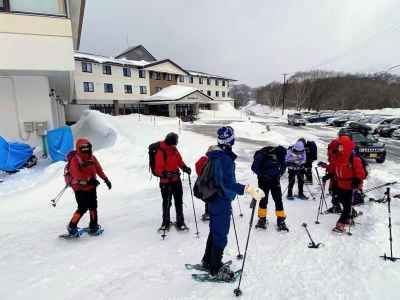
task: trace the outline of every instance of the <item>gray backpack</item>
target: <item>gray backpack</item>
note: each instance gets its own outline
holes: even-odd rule
[[[217,187],[214,181],[214,167],[213,160],[209,159],[204,166],[201,173],[196,180],[193,190],[195,197],[196,197],[207,203],[213,200],[213,196],[222,190],[218,187]]]

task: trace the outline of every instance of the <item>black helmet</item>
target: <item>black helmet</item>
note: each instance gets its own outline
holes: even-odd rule
[[[168,133],[165,139],[165,143],[169,146],[173,146],[172,145],[176,146],[178,143],[178,134],[177,134],[173,132],[169,133]]]

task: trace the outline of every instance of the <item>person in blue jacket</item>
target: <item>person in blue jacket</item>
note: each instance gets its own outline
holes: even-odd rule
[[[208,208],[210,216],[210,221],[209,225],[210,231],[207,241],[205,252],[202,261],[203,266],[208,269],[211,275],[223,281],[232,281],[234,274],[230,269],[229,266],[223,265],[222,260],[224,249],[227,244],[227,238],[230,226],[231,210],[231,202],[235,199],[238,194],[243,195],[245,191],[251,194],[256,200],[260,200],[263,195],[262,191],[236,182],[235,169],[235,161],[238,156],[231,150],[235,140],[233,128],[229,127],[222,127],[217,131],[218,137],[218,145],[211,147],[207,154],[208,159],[213,163],[213,178],[215,185],[221,190],[208,203]]]

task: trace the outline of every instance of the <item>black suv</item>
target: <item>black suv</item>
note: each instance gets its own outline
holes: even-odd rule
[[[353,142],[355,143],[357,152],[365,159],[372,159],[379,163],[384,163],[386,156],[386,149],[385,144],[380,142],[375,136],[373,136],[367,128],[357,128],[352,127],[348,128],[344,128],[339,131],[339,135],[344,134],[344,133],[352,138]]]

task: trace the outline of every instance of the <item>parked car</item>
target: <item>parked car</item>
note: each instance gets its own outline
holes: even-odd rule
[[[388,118],[380,122],[376,128],[375,127],[374,134],[376,134],[380,135],[381,130],[386,127],[390,125],[396,118]]]
[[[400,129],[396,129],[392,134],[392,138],[396,139],[400,139]]]
[[[306,119],[309,123],[319,123],[326,122],[329,118],[333,118],[335,114],[327,112],[323,112],[318,114],[312,115],[311,114],[308,118],[307,116]]]
[[[400,118],[396,118],[398,119],[394,119],[391,123],[386,126],[385,126],[380,130],[379,135],[383,137],[392,137],[393,132],[398,129],[400,128]]]
[[[385,144],[381,142],[374,136],[372,134],[363,132],[360,128],[342,128],[339,132],[339,134],[345,132],[351,137],[356,146],[357,151],[364,159],[374,160],[378,163],[383,163],[386,158],[386,148]]]
[[[296,113],[292,114],[288,114],[288,123],[289,125],[298,126],[302,126],[306,125],[306,121],[304,117],[303,118],[303,114],[299,113]]]
[[[336,127],[341,127],[345,126],[346,123],[350,121],[358,121],[362,119],[363,117],[363,115],[359,114],[350,114],[345,116],[344,116],[340,118],[333,120],[332,125]]]

